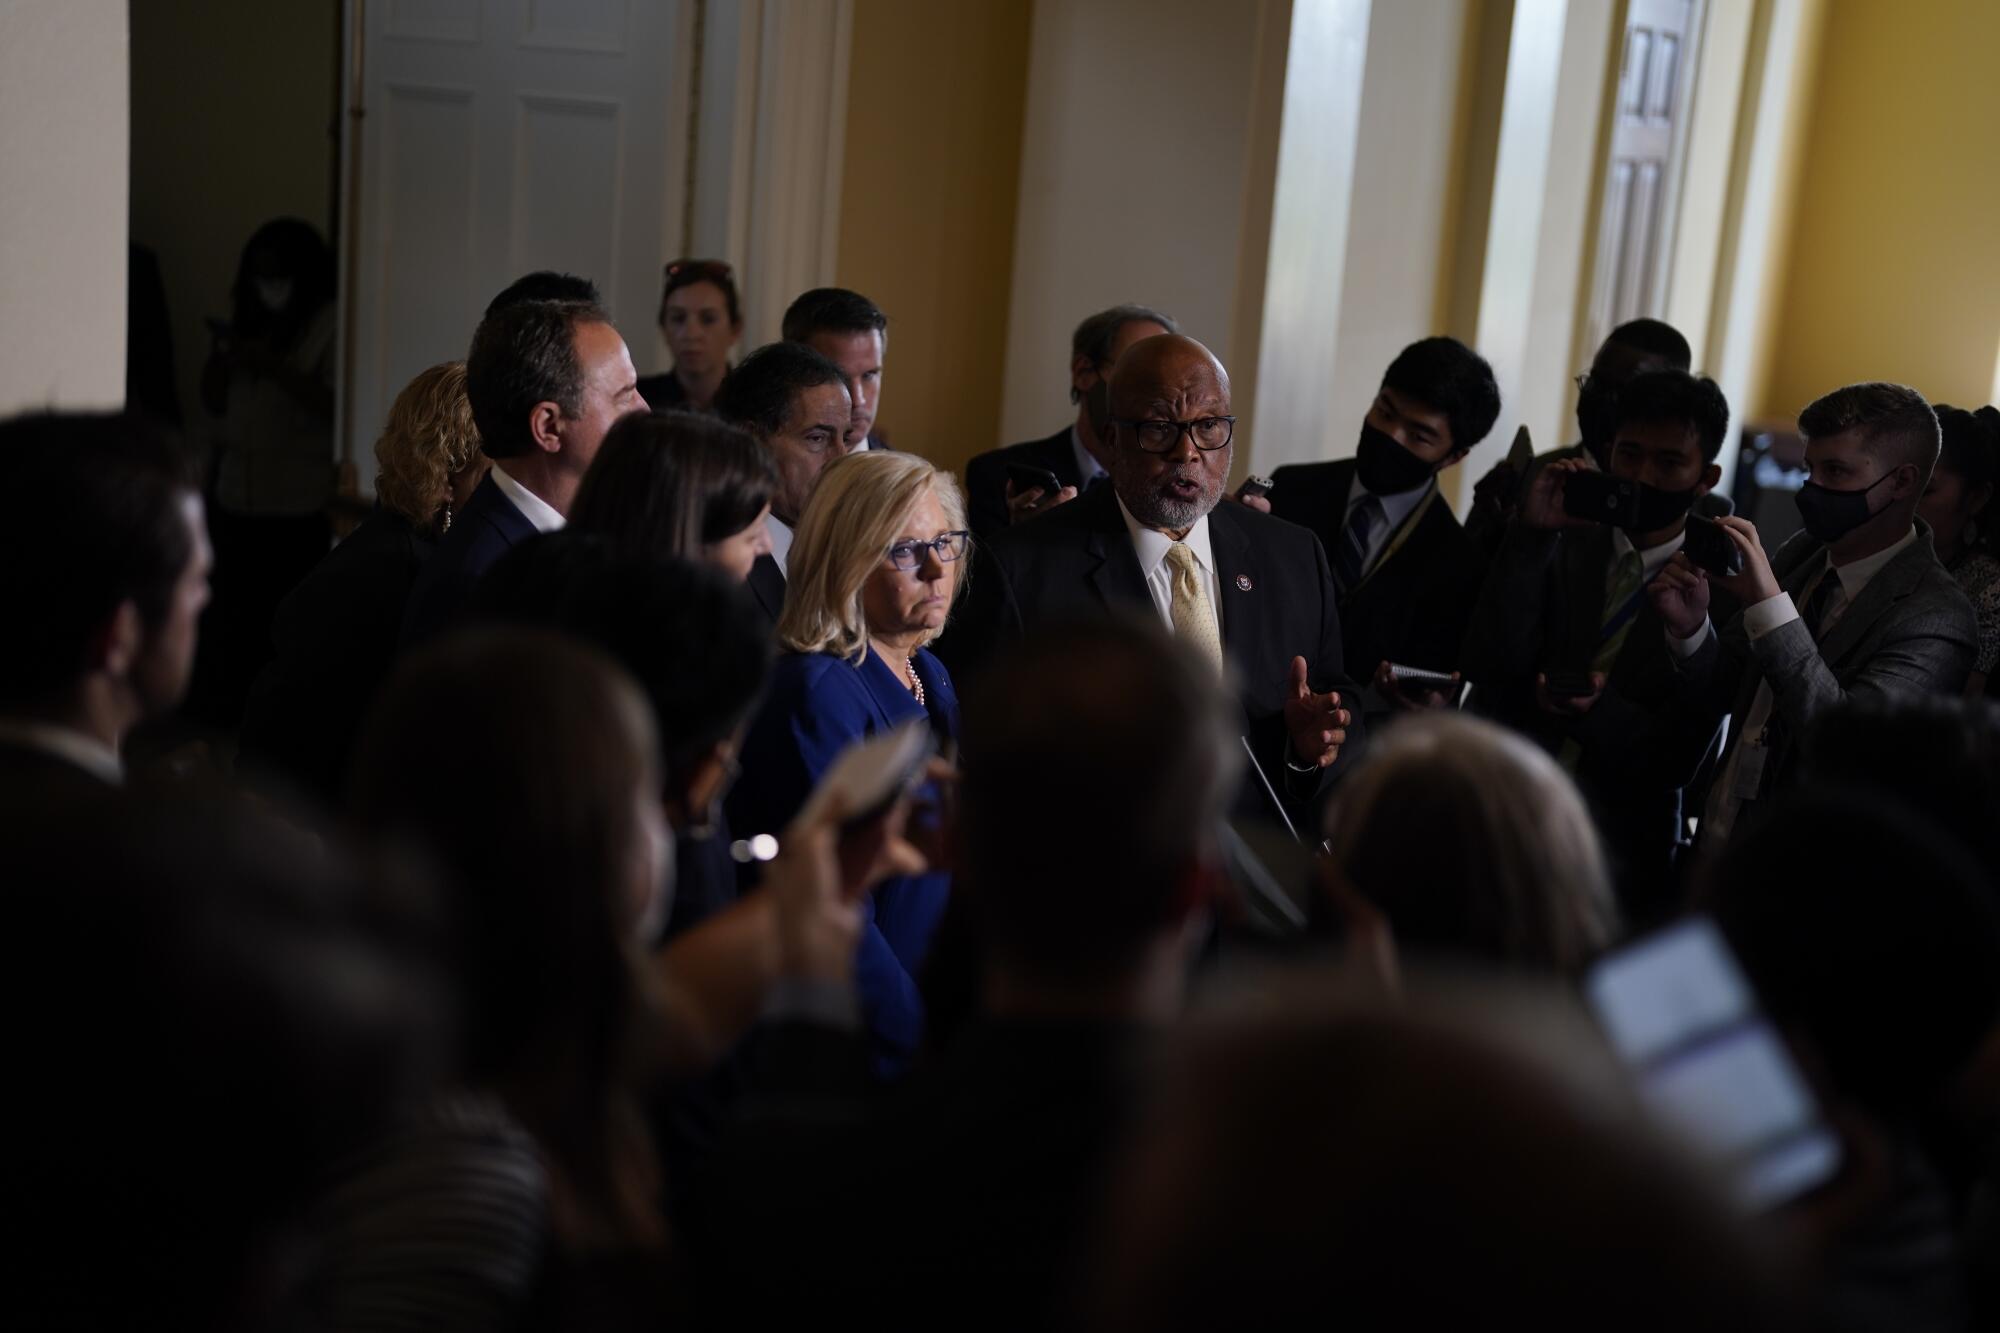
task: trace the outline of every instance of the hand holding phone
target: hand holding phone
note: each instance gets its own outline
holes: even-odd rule
[[[1691,512],[1687,519],[1682,551],[1686,554],[1690,563],[1714,577],[1729,578],[1740,574],[1744,568],[1743,552],[1716,521]]]
[[[1638,482],[1588,470],[1577,470],[1564,474],[1562,490],[1562,505],[1564,513],[1571,517],[1595,523],[1631,529],[1639,526],[1640,491]]]

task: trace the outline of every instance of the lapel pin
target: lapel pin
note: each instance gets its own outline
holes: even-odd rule
[[[1238,589],[1246,592],[1252,590],[1254,586],[1252,579],[1246,574],[1238,574],[1235,578],[1235,584]]]

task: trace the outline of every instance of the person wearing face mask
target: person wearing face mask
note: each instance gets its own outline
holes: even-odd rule
[[[1375,679],[1363,706],[1373,713],[1443,701],[1439,692],[1397,685],[1388,671],[1390,663],[1452,673],[1479,588],[1484,563],[1439,492],[1437,476],[1460,461],[1489,431],[1500,410],[1500,395],[1489,364],[1472,350],[1450,337],[1431,337],[1407,346],[1390,365],[1364,419],[1355,459],[1283,467],[1274,473],[1268,512],[1315,531],[1329,556],[1337,591],[1346,663]]]
[[[1604,339],[1587,370],[1575,378],[1578,394],[1575,415],[1580,437],[1576,443],[1538,455],[1521,477],[1504,459],[1494,465],[1475,487],[1473,503],[1464,523],[1467,532],[1488,559],[1496,555],[1534,477],[1549,463],[1575,459],[1599,470],[1608,470],[1620,388],[1640,375],[1667,369],[1687,371],[1692,364],[1691,349],[1684,335],[1663,321],[1641,318],[1619,325]]]
[[[1738,517],[1718,520],[1743,556],[1743,571],[1730,578],[1710,577],[1678,553],[1647,589],[1675,664],[1675,704],[1699,706],[1711,719],[1733,714],[1729,746],[1710,791],[1700,830],[1704,845],[1719,846],[1772,796],[1791,785],[1798,742],[1815,718],[1848,699],[1961,691],[1976,657],[1977,627],[1971,604],[1935,555],[1931,528],[1916,513],[1940,452],[1937,416],[1920,393],[1904,385],[1874,382],[1846,386],[1811,403],[1799,417],[1810,478],[1796,496],[1805,529],[1767,557],[1754,526]],[[1710,614],[1714,587],[1731,595],[1740,612]]]
[[[740,340],[743,329],[739,295],[730,264],[717,260],[684,259],[668,264],[657,324],[674,358],[669,370],[639,379],[638,392],[655,411],[678,408],[699,412],[710,412],[721,384],[730,369],[729,355]]]
[[[1619,394],[1607,459],[1609,474],[1639,487],[1634,524],[1624,528],[1572,516],[1563,509],[1566,481],[1595,469],[1580,458],[1553,461],[1536,475],[1486,580],[1465,641],[1464,666],[1474,684],[1473,707],[1540,742],[1578,780],[1611,855],[1621,906],[1629,919],[1647,921],[1668,909],[1685,834],[1682,793],[1713,741],[1719,721],[1690,703],[1654,706],[1672,669],[1644,586],[1673,559],[1685,540],[1689,510],[1721,477],[1715,462],[1729,423],[1728,403],[1713,381],[1670,369],[1636,377]]]

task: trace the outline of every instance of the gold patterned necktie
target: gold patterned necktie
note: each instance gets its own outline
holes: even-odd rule
[[[1167,551],[1166,562],[1170,569],[1170,613],[1177,635],[1201,651],[1221,671],[1223,663],[1223,654],[1215,615],[1194,553],[1183,542],[1174,542]]]

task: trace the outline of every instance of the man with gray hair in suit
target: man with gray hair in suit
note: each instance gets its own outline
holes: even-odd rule
[[[1679,553],[1650,586],[1650,596],[1662,619],[1681,688],[1705,697],[1716,716],[1733,711],[1736,725],[1703,815],[1703,840],[1714,845],[1791,779],[1799,741],[1815,718],[1850,698],[1961,691],[1976,654],[1976,621],[1970,604],[1934,555],[1931,529],[1915,515],[1941,448],[1934,410],[1915,389],[1888,383],[1861,383],[1838,389],[1809,405],[1799,418],[1810,478],[1797,497],[1805,529],[1768,558],[1751,523],[1735,516],[1718,520],[1743,555],[1743,570],[1730,578],[1710,578]],[[1709,617],[1711,583],[1726,590],[1742,608],[1718,630]]]

